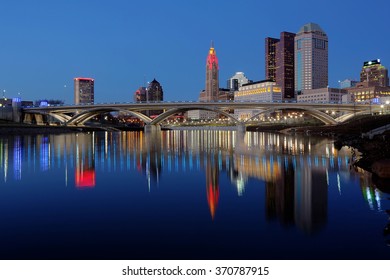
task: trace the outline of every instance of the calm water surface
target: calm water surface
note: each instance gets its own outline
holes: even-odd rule
[[[240,133],[234,131],[191,130],[187,131],[164,131],[160,133],[127,132],[53,135],[7,136],[0,137],[0,259],[390,259],[389,232],[390,187],[388,182],[372,178],[371,174],[351,169],[350,164],[353,156],[350,149],[335,150],[331,139],[254,132]]]

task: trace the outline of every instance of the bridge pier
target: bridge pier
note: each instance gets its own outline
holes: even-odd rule
[[[244,133],[246,132],[246,128],[245,124],[241,123],[238,123],[236,126],[236,131],[240,133]]]
[[[161,126],[159,125],[154,125],[146,124],[144,127],[144,132],[147,133],[153,133],[160,132],[161,130]]]

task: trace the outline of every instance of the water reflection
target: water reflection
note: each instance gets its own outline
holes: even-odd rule
[[[250,180],[256,180],[264,183],[265,201],[265,217],[268,222],[276,221],[285,227],[298,227],[301,231],[312,234],[321,231],[328,222],[328,197],[330,188],[336,189],[339,195],[343,194],[343,182],[347,181],[352,174],[350,169],[351,153],[349,149],[336,150],[331,141],[326,139],[277,134],[207,130],[191,130],[187,131],[164,131],[160,133],[146,133],[141,132],[105,133],[22,136],[0,138],[0,173],[4,183],[9,183],[11,175],[13,181],[21,181],[26,171],[38,173],[55,169],[63,172],[64,186],[73,186],[78,189],[91,189],[99,186],[99,178],[97,174],[116,172],[136,171],[144,177],[146,190],[151,193],[160,183],[160,178],[163,173],[173,174],[194,171],[202,171],[205,175],[205,195],[208,204],[211,220],[215,220],[218,215],[218,206],[224,202],[220,196],[229,186],[221,185],[221,174],[227,174],[229,183],[236,189],[237,197],[246,196],[246,188]],[[381,204],[383,192],[372,183],[370,174],[360,172],[362,194],[371,210],[384,211]]]

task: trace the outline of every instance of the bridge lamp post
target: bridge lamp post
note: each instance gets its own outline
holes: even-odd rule
[[[390,102],[388,99],[385,103],[386,105],[386,114],[388,114],[389,110],[389,106]]]
[[[382,105],[384,104],[380,105],[381,111],[381,112],[379,113],[384,114],[384,105]]]

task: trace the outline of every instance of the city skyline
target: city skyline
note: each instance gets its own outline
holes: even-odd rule
[[[389,44],[387,22],[380,12],[390,6],[389,2],[382,0],[369,2],[373,10],[379,10],[374,29],[368,24],[360,24],[355,14],[368,18],[367,5],[360,1],[347,1],[338,4],[337,9],[317,4],[305,8],[305,14],[297,16],[305,2],[294,2],[280,1],[277,5],[250,0],[238,3],[231,1],[216,1],[212,2],[200,1],[162,3],[154,1],[133,4],[118,0],[108,4],[102,1],[91,4],[86,1],[60,1],[55,3],[43,0],[33,3],[23,0],[3,4],[0,33],[3,43],[0,53],[0,88],[6,97],[21,96],[23,100],[54,99],[64,100],[68,104],[73,103],[73,77],[93,77],[95,81],[95,102],[131,102],[135,89],[156,78],[164,88],[164,100],[197,100],[200,91],[204,89],[204,50],[208,49],[212,40],[218,52],[220,68],[220,85],[235,73],[242,71],[250,80],[262,80],[264,76],[264,38],[269,37],[278,37],[281,31],[297,33],[300,27],[309,22],[318,23],[326,32],[329,38],[329,86],[338,87],[338,80],[351,79],[358,81],[362,62],[380,58],[383,65],[388,68],[390,64],[390,54],[387,49]],[[263,13],[259,17],[259,11],[274,11],[269,13]],[[151,16],[147,12],[159,11]],[[349,13],[350,7],[354,7],[354,11]]]

